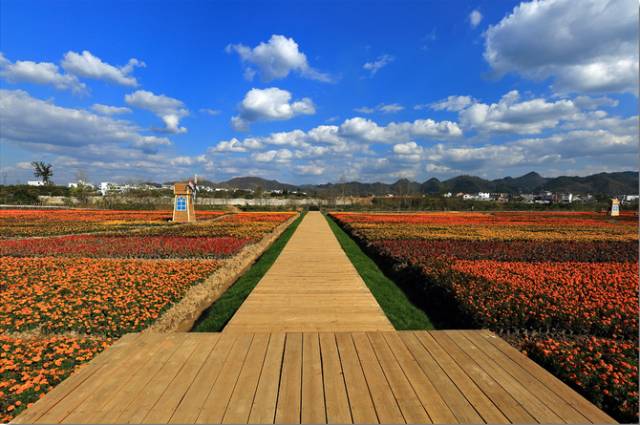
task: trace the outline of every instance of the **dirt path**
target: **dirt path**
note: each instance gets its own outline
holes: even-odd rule
[[[227,325],[223,331],[366,331],[395,330],[339,244],[324,217],[318,212],[309,212],[305,217],[278,258]]]

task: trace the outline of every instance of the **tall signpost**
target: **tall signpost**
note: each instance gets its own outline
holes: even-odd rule
[[[195,183],[190,181],[188,182],[180,182],[174,184],[174,201],[173,222],[196,222],[196,218],[194,205],[196,189]]]
[[[620,201],[616,198],[613,198],[611,201],[611,205],[610,216],[615,217],[619,216]]]

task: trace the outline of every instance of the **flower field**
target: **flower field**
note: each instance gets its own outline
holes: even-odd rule
[[[99,210],[14,210],[0,210],[0,237],[25,237],[59,235],[77,233],[90,233],[104,231],[126,231],[142,226],[165,225],[172,217],[172,211],[133,211]],[[221,217],[225,212],[217,211],[198,211],[199,220],[206,220]]]
[[[227,214],[217,211],[198,211],[198,222],[194,224],[170,223],[171,211],[11,210],[0,210],[0,361],[0,422],[7,422],[71,373],[125,333],[139,331],[150,325],[175,303],[179,302],[190,288],[206,279],[245,247],[257,242],[296,213],[247,213]]]
[[[70,375],[73,370],[89,360],[105,348],[109,346],[112,340],[107,338],[87,338],[56,336],[45,338],[18,338],[0,334],[0,422],[6,423],[16,415],[44,395],[47,391]]]
[[[0,240],[0,256],[51,256],[113,258],[225,258],[233,255],[255,239],[229,236],[209,237],[157,236],[125,236],[71,235],[65,236],[40,238],[36,239],[14,239]]]
[[[4,332],[24,332],[36,328],[43,334],[75,332],[81,334],[117,337],[125,333],[139,331],[155,320],[166,307],[181,298],[190,286],[199,282],[215,271],[220,265],[214,260],[164,261],[96,259],[66,259],[49,257],[37,258],[18,258],[2,257],[0,261],[0,273],[3,277],[3,303],[0,307],[0,329]]]
[[[451,307],[450,316],[456,318],[458,325],[489,328],[503,335],[541,364],[621,421],[637,421],[638,403],[638,216],[628,213],[614,220],[605,214],[560,212],[546,213],[486,213],[379,214],[333,213],[333,217],[371,252],[411,283],[412,289],[422,297]]]

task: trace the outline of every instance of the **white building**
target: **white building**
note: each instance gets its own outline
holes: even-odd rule
[[[78,188],[79,186],[83,186],[87,188],[93,189],[94,187],[94,185],[90,183],[86,182],[82,180],[78,180],[77,182],[72,182],[68,183],[68,188]]]
[[[491,198],[490,193],[486,192],[479,192],[477,195],[477,199],[483,201],[489,201]]]
[[[27,182],[27,185],[32,186],[43,186],[46,184],[42,181],[38,180],[32,180]]]
[[[100,191],[102,195],[103,196],[104,196],[109,192],[116,191],[120,192],[125,188],[122,186],[114,183],[108,182],[101,182],[100,185]]]

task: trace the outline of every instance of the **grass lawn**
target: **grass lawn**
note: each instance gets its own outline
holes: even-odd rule
[[[300,223],[305,213],[293,222],[281,235],[262,255],[249,270],[238,279],[214,304],[204,311],[194,326],[191,332],[217,332],[221,331],[260,280],[269,269],[276,259]]]
[[[356,242],[349,237],[331,218],[325,215],[330,226],[345,252],[372,293],[388,318],[397,330],[424,330],[435,329],[426,313],[411,303],[405,294],[393,281],[386,277],[373,260],[363,252]]]

